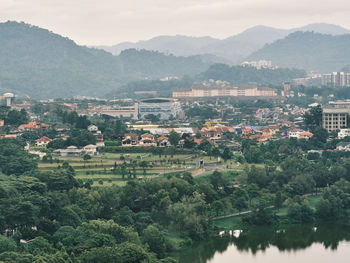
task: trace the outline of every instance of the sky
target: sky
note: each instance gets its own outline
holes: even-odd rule
[[[292,28],[319,22],[337,24],[350,29],[350,0],[345,0],[0,0],[0,23],[10,20],[21,21],[44,28],[69,38],[82,45],[111,45],[126,41],[132,41],[145,40],[160,35],[211,36],[217,38],[225,38],[236,34],[252,26],[263,25],[281,28]]]

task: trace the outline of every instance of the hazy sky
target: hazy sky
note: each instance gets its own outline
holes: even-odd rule
[[[204,36],[208,35],[219,38],[224,38],[240,32],[252,26],[259,25],[265,25],[286,28],[296,27],[311,23],[321,22],[338,24],[350,29],[350,0],[344,0],[0,0],[0,21],[13,20],[22,21],[48,29],[56,33],[66,36],[83,45],[110,45],[125,41],[134,41],[146,39],[159,35],[174,35],[179,34],[195,36]]]

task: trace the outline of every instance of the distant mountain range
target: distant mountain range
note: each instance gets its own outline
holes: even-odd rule
[[[38,98],[68,97],[78,95],[101,96],[131,81],[146,79],[157,79],[169,76],[195,75],[207,70],[212,63],[210,56],[176,57],[172,55],[167,56],[159,52],[143,50],[139,51],[131,49],[123,51],[118,57],[102,50],[77,45],[71,40],[41,28],[23,23],[12,22],[0,23],[0,92],[9,91]]]
[[[112,46],[101,46],[97,47],[105,50],[117,56],[122,50],[130,48],[152,50],[168,54],[173,54],[177,56],[185,56],[209,54],[220,58],[224,58],[228,62],[235,64],[239,63],[254,52],[275,41],[281,39],[294,32],[301,31],[312,31],[317,33],[335,35],[350,34],[350,30],[344,28],[336,25],[320,23],[317,23],[298,28],[288,29],[281,29],[263,26],[256,26],[246,30],[241,33],[222,40],[209,37],[191,37],[178,35],[176,36],[160,36],[144,41],[140,41],[135,43],[125,42]]]
[[[285,39],[278,40],[251,54],[246,60],[256,60],[265,59],[273,61],[273,63],[281,67],[296,68],[308,70],[317,70],[323,73],[335,71],[340,71],[350,64],[350,34],[333,36],[310,32],[296,32],[289,35]]]
[[[305,72],[298,70],[262,71],[258,73],[251,69],[240,67],[228,67],[219,63],[243,59],[253,60],[264,59],[272,60],[276,64],[283,67],[305,69],[314,69],[326,72],[339,70],[350,65],[350,35],[343,35],[348,31],[338,26],[319,24],[310,25],[299,30],[311,30],[334,34],[326,35],[310,32],[295,32],[286,36],[289,31],[264,27],[255,27],[236,36],[222,40],[218,40],[208,37],[201,38],[177,37],[161,37],[153,40],[158,46],[159,51],[154,51],[131,49],[124,50],[117,56],[103,50],[78,45],[73,41],[45,29],[23,23],[12,22],[0,23],[0,93],[10,91],[17,94],[26,95],[39,99],[44,98],[70,97],[76,95],[103,96],[107,94],[123,93],[127,96],[131,89],[139,89],[143,85],[149,87],[156,85],[158,91],[169,90],[170,85],[177,88],[183,85],[189,86],[191,81],[199,81],[209,78],[228,80],[234,83],[256,82],[262,84],[277,84],[286,79],[303,76]],[[170,76],[184,77],[189,76],[186,80],[163,85],[159,79]],[[164,48],[181,50],[183,56],[175,56]],[[177,45],[175,39],[180,39],[182,44]],[[126,85],[131,82],[135,84]],[[273,42],[277,38],[281,39]]]

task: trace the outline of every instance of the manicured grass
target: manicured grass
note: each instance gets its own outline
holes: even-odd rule
[[[241,220],[242,216],[235,216],[237,217],[233,217],[216,220],[214,221],[214,225],[219,228],[223,230],[235,230],[242,229],[242,225]]]

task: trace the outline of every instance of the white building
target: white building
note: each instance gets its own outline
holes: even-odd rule
[[[338,132],[338,137],[339,139],[343,139],[348,136],[350,136],[350,128],[346,128],[348,129],[340,129],[339,134]]]
[[[162,98],[154,98],[150,99],[145,99],[139,102],[138,111],[139,109],[139,117],[144,120],[147,115],[151,115],[158,116],[161,120],[165,120],[170,118],[171,116],[176,117],[180,111],[180,105],[177,100]]]

